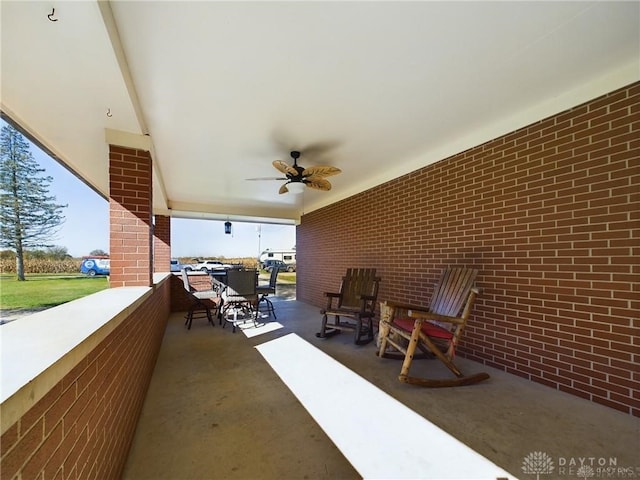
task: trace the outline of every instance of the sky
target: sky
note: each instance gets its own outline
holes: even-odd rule
[[[30,142],[27,137],[33,157],[45,171],[40,175],[53,177],[49,190],[50,194],[56,197],[55,203],[69,205],[62,211],[66,219],[50,242],[54,245],[64,247],[71,256],[80,257],[99,249],[109,253],[109,205],[107,201],[63,166]],[[258,257],[262,250],[290,250],[295,247],[295,226],[232,222],[232,234],[228,235],[224,233],[224,222],[211,220],[171,219],[171,248],[173,257],[212,258]],[[5,122],[0,119],[0,127],[5,126]]]

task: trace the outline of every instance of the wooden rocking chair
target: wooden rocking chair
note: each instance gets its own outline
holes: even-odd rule
[[[390,302],[381,302],[381,317],[379,335],[379,349],[378,353],[379,357],[401,358],[398,353],[388,351],[389,344],[396,351],[402,352],[404,360],[399,378],[401,382],[428,387],[439,387],[460,386],[476,383],[489,378],[488,373],[481,373],[465,376],[453,362],[456,348],[463,332],[479,290],[473,286],[478,270],[464,268],[446,268],[436,286],[428,308],[406,305]],[[434,356],[443,362],[456,377],[455,379],[428,379],[409,376],[409,370],[418,348],[429,358]]]
[[[373,341],[373,318],[375,314],[375,308],[380,278],[375,275],[376,269],[348,269],[346,274],[342,279],[339,293],[325,292],[327,299],[327,306],[319,312],[323,314],[321,330],[315,335],[320,338],[330,337],[345,330],[355,332],[354,343],[361,345]],[[341,322],[341,316],[353,319],[357,323]],[[334,323],[327,325],[329,315],[334,315]]]

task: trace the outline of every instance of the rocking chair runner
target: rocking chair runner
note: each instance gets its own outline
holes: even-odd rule
[[[387,351],[388,345],[405,355],[399,380],[406,383],[429,387],[439,387],[458,386],[472,384],[490,378],[487,373],[479,373],[466,377],[453,362],[456,347],[462,334],[479,290],[472,286],[479,271],[465,268],[446,268],[435,288],[428,308],[389,302],[381,302],[381,314],[378,356],[383,357],[394,357],[394,353]],[[428,379],[409,376],[409,372],[417,347],[426,355],[438,358],[458,378],[452,379]],[[408,341],[407,346],[401,339]]]
[[[343,278],[339,293],[325,292],[327,299],[327,306],[319,312],[323,314],[321,330],[315,335],[320,338],[330,337],[345,330],[355,332],[354,343],[359,344],[365,344],[373,341],[373,318],[375,314],[375,308],[380,278],[375,276],[376,269],[348,269],[346,274]],[[341,316],[354,319],[356,323],[341,322]],[[327,325],[329,315],[334,315],[334,323]]]

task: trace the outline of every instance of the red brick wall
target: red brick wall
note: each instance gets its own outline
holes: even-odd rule
[[[152,280],[152,164],[149,152],[111,145],[109,147],[110,205],[110,287],[131,286],[152,286]]]
[[[171,220],[169,216],[156,215],[154,225],[154,243],[153,254],[154,272],[170,272],[171,246]]]
[[[569,393],[640,416],[640,276],[640,83],[635,84],[541,121],[304,216],[297,232],[298,299],[320,306],[324,303],[322,293],[339,287],[340,278],[347,267],[376,267],[383,278],[379,298],[426,305],[432,286],[444,266],[454,264],[480,268],[477,284],[482,288],[460,352],[466,357]]]
[[[170,292],[169,282],[163,282],[151,296],[68,374],[42,399],[1,436],[2,454],[0,466],[3,479],[20,478],[89,478],[112,479],[121,478],[122,473],[168,320]]]

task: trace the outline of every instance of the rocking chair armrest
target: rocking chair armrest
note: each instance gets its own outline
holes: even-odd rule
[[[338,299],[342,298],[342,293],[326,292],[324,294],[327,299],[325,309],[322,310],[322,313],[325,313],[325,311],[333,309],[334,305],[334,299]]]
[[[361,310],[375,309],[375,303],[376,297],[372,295],[357,295],[357,299],[358,299],[360,304]]]
[[[375,308],[375,303],[376,297],[372,295],[358,295],[357,297],[360,303],[360,316],[373,316]]]
[[[335,298],[339,298],[343,295],[340,293],[328,292],[324,292],[324,294],[326,297]]]
[[[369,295],[364,294],[356,296],[358,299],[366,301],[374,301],[376,300],[376,296],[372,295]]]
[[[462,324],[465,322],[462,318],[446,316],[422,310],[416,310],[410,309],[407,314],[411,318],[426,320],[433,320],[443,322],[453,323],[458,324]]]

